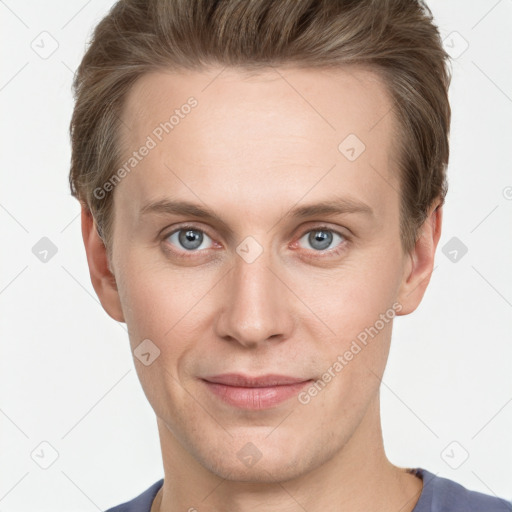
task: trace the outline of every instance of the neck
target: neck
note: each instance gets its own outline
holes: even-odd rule
[[[403,469],[394,466],[387,459],[384,452],[380,420],[379,401],[377,396],[357,429],[345,446],[319,466],[291,480],[270,482],[246,482],[223,479],[205,468],[182,446],[163,422],[158,419],[158,423],[164,463],[164,484],[154,502],[151,512],[174,512],[186,510],[204,512],[219,512],[227,510],[234,512],[247,512],[257,510],[261,512],[280,510],[284,512],[318,512],[328,510],[349,510],[353,512],[373,511],[386,512],[411,512],[419,498],[422,487],[422,480]]]

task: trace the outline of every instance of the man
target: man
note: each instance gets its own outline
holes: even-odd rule
[[[388,356],[394,316],[412,313],[422,299],[431,274],[440,233],[446,186],[450,113],[447,91],[450,78],[439,36],[426,7],[414,0],[315,1],[311,0],[141,1],[120,1],[100,23],[75,78],[76,105],[71,125],[73,150],[70,180],[72,192],[82,203],[82,230],[92,283],[105,310],[113,319],[126,323],[140,381],[157,418],[165,476],[137,498],[111,511],[277,511],[484,511],[512,510],[506,501],[470,491],[425,470],[395,467],[385,456],[380,423],[379,387]]]

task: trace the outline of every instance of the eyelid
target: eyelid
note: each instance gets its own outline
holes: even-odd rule
[[[300,237],[309,232],[314,231],[330,231],[335,233],[348,239],[349,235],[345,232],[348,231],[346,228],[340,228],[339,226],[333,227],[325,223],[319,222],[321,223],[313,223],[313,225],[309,225],[301,230]]]
[[[190,222],[185,222],[182,224],[174,225],[170,231],[165,231],[169,228],[162,229],[159,234],[164,240],[170,236],[178,231],[187,230],[187,229],[192,230],[199,231],[205,234],[214,240],[214,237],[210,234],[208,229],[206,229],[202,226],[196,225]]]

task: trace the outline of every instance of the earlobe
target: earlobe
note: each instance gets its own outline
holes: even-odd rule
[[[87,206],[82,203],[81,219],[82,235],[86,252],[91,282],[102,305],[106,312],[114,319],[120,322],[124,322],[124,316],[122,311],[120,299],[114,274],[110,271],[107,252],[106,248],[98,233],[97,227],[92,214]]]
[[[438,202],[431,208],[427,217],[420,229],[420,235],[417,240],[414,247],[408,256],[409,260],[405,270],[399,294],[399,301],[402,305],[402,309],[399,314],[404,315],[411,313],[417,308],[423,297],[430,280],[433,269],[435,253],[440,238],[442,225],[442,204]]]

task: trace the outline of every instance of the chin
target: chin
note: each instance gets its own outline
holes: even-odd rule
[[[253,467],[246,467],[240,463],[226,464],[226,460],[204,461],[204,464],[207,469],[221,478],[234,482],[260,483],[264,484],[280,482],[284,482],[301,476],[308,469],[296,464],[290,465],[289,459],[284,460],[279,457],[267,460],[260,459]]]
[[[270,483],[283,482],[297,478],[305,474],[324,463],[330,456],[328,452],[329,448],[324,445],[320,447],[314,447],[310,440],[304,439],[302,444],[298,439],[293,440],[288,436],[288,440],[278,436],[273,441],[266,437],[268,433],[263,436],[253,436],[253,441],[233,437],[224,448],[220,442],[217,448],[204,453],[196,451],[196,458],[206,469],[220,477],[229,481],[260,483]]]

